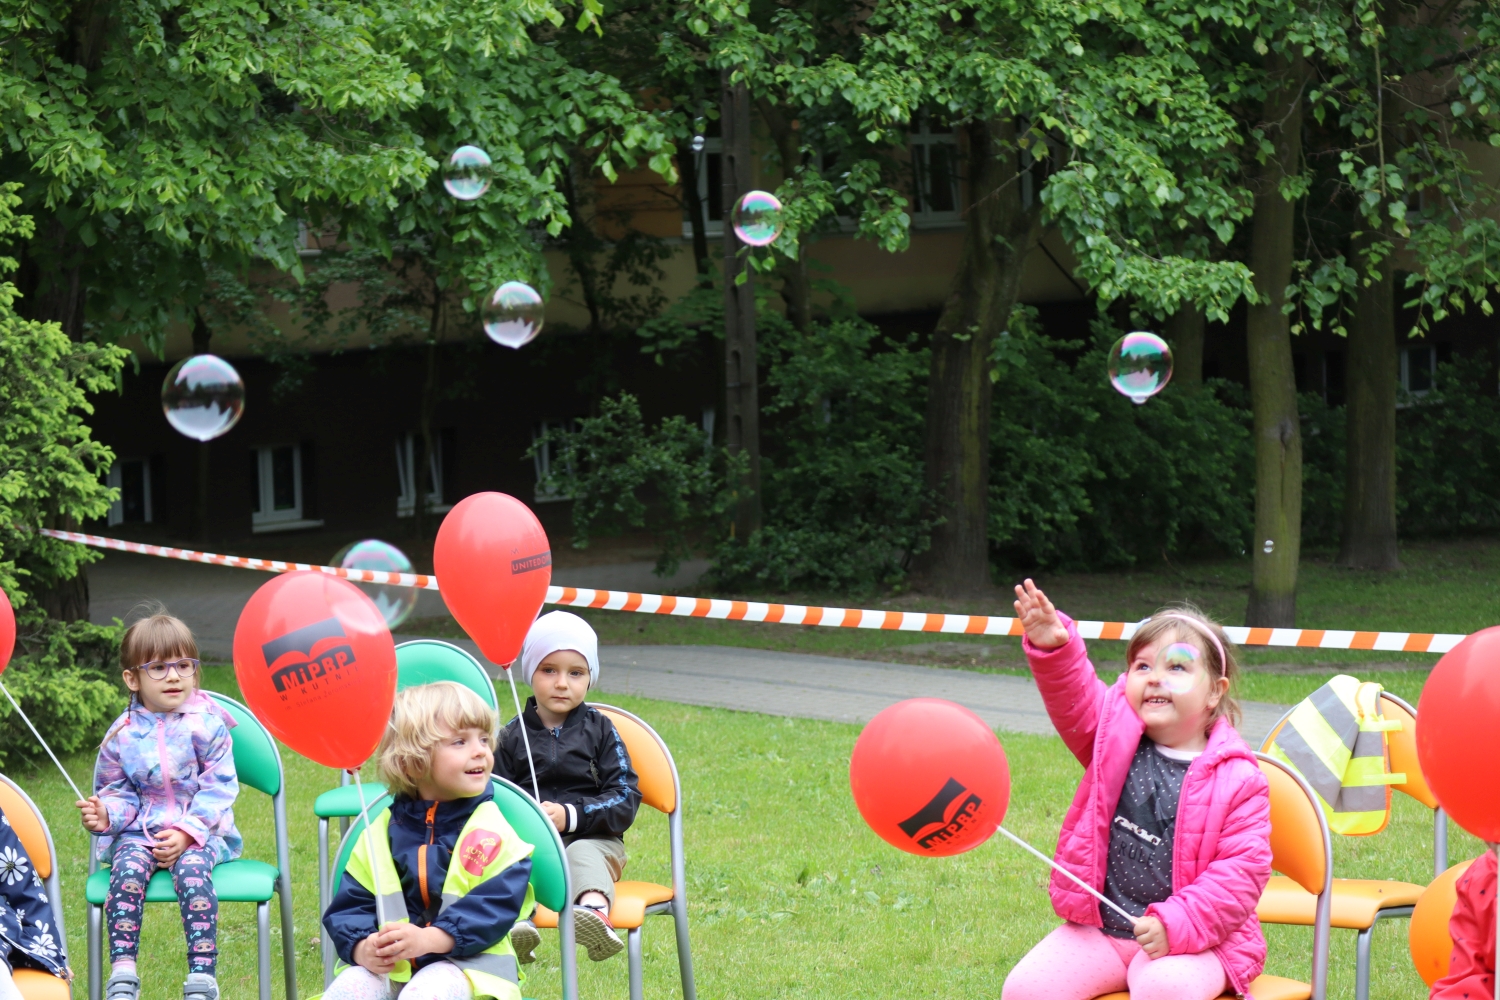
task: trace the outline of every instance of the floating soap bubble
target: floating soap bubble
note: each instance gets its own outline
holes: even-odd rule
[[[333,556],[331,564],[340,568],[400,573],[413,573],[413,565],[406,555],[392,544],[376,539],[366,539],[346,546]],[[373,601],[382,613],[388,628],[394,630],[408,618],[417,604],[419,593],[416,588],[396,585],[376,584],[354,581]]]
[[[519,348],[534,339],[542,330],[544,306],[542,297],[530,286],[522,282],[505,282],[491,294],[482,309],[482,321],[487,335],[498,344],[513,348]]]
[[[238,421],[243,413],[245,389],[239,374],[227,361],[210,354],[199,354],[184,359],[175,365],[166,376],[161,392],[162,407],[167,420],[179,433],[201,442],[210,441],[228,432]]]
[[[493,171],[492,159],[483,150],[471,145],[464,145],[454,151],[443,165],[442,173],[444,186],[453,197],[467,201],[475,200],[483,195],[490,185]]]
[[[705,146],[705,136],[699,134],[693,136],[691,143],[691,148],[695,153],[702,152]]]
[[[768,245],[776,240],[783,230],[785,223],[783,207],[778,198],[767,192],[754,190],[742,196],[733,209],[733,228],[736,235],[745,244],[758,247]]]
[[[1268,539],[1263,542],[1263,552],[1268,555],[1273,553],[1274,549],[1274,540]]]
[[[1200,651],[1189,643],[1177,642],[1167,646],[1158,654],[1157,661],[1164,669],[1162,683],[1169,691],[1179,694],[1186,693],[1196,685],[1198,678],[1198,672],[1195,668],[1200,659]]]
[[[1139,331],[1129,333],[1116,342],[1109,355],[1108,368],[1109,377],[1115,389],[1137,404],[1141,404],[1164,388],[1172,374],[1172,361],[1170,349],[1162,338],[1152,333]]]

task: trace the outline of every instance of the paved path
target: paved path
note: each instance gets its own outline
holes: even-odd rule
[[[919,696],[943,697],[968,706],[998,730],[1038,734],[1054,734],[1034,684],[1027,678],[960,670],[716,646],[621,646],[601,648],[601,691],[721,708],[856,723],[863,722],[896,701]],[[93,619],[98,622],[127,617],[142,600],[156,599],[193,626],[205,655],[229,660],[235,623],[246,599],[270,577],[262,572],[174,561],[153,557],[111,552],[101,564],[90,567]],[[574,569],[556,574],[559,584],[650,588],[649,563]],[[1256,745],[1285,708],[1263,703],[1245,703],[1244,736]],[[419,599],[418,616],[446,615],[440,594],[423,591]],[[699,566],[684,566],[684,576],[701,574]],[[475,644],[463,639],[458,643],[478,655]]]

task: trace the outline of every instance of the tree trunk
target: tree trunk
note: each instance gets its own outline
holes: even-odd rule
[[[736,511],[733,529],[736,536],[747,540],[761,525],[760,484],[760,453],[758,427],[758,371],[753,274],[741,252],[745,250],[733,231],[730,219],[733,207],[753,183],[750,125],[750,100],[746,83],[732,83],[732,69],[722,69],[721,123],[723,148],[722,189],[725,223],[723,227],[725,318],[726,409],[728,420],[727,445],[731,456],[744,456],[746,467],[735,488]]]
[[[1307,67],[1299,56],[1293,63],[1273,53],[1265,64],[1271,79],[1263,113],[1268,135],[1276,148],[1259,170],[1251,232],[1249,261],[1259,302],[1247,309],[1247,338],[1256,468],[1255,536],[1252,540],[1252,586],[1245,620],[1252,627],[1294,627],[1301,526],[1302,484],[1302,447],[1288,318],[1282,311],[1286,287],[1290,279],[1294,247],[1294,203],[1282,194],[1282,181],[1299,173],[1301,162],[1302,91]]]
[[[783,258],[778,264],[777,273],[782,280],[781,295],[785,304],[787,319],[798,332],[807,333],[812,321],[811,284],[805,258],[805,246],[799,242],[795,255]],[[796,130],[782,109],[764,98],[757,98],[756,104],[776,146],[781,166],[783,180],[791,179],[800,165],[801,151]]]
[[[1200,387],[1203,379],[1203,361],[1206,319],[1202,310],[1192,303],[1184,303],[1166,323],[1165,334],[1173,353],[1173,370],[1172,381],[1182,387]]]
[[[1378,264],[1378,279],[1358,288],[1354,319],[1348,335],[1346,483],[1339,565],[1357,569],[1392,570],[1400,567],[1397,549],[1395,415],[1398,363],[1394,309],[1394,281],[1389,254]],[[1363,274],[1362,258],[1372,245],[1384,241],[1381,233],[1365,233],[1355,242],[1356,266]]]
[[[923,589],[940,594],[982,593],[991,587],[987,522],[991,405],[990,354],[995,337],[1004,330],[1017,299],[1024,262],[1041,238],[1039,198],[1023,205],[1014,122],[1010,118],[971,123],[965,128],[969,171],[964,239],[957,270],[932,338],[926,421],[925,461],[927,486],[936,494],[937,512],[944,520],[933,529],[931,547],[915,561],[916,576]]]
[[[697,154],[690,147],[687,152],[679,155],[678,160],[681,178],[684,204],[688,214],[691,237],[691,244],[697,278],[700,285],[709,286],[709,256],[706,232],[705,203],[698,193]]]

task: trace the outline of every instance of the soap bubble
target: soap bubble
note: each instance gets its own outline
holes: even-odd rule
[[[485,303],[482,310],[482,321],[486,332],[493,341],[508,347],[519,348],[534,339],[542,330],[544,306],[542,297],[530,286],[522,282],[512,281],[503,284],[496,289]]]
[[[1167,646],[1158,654],[1157,663],[1164,668],[1162,683],[1168,690],[1179,694],[1186,693],[1196,685],[1198,678],[1198,671],[1193,668],[1200,662],[1200,651],[1189,643],[1177,642]],[[1186,668],[1182,670],[1172,669],[1176,667]]]
[[[332,557],[331,564],[340,568],[403,573],[413,573],[412,563],[402,551],[389,543],[376,539],[367,539],[347,545]],[[381,612],[389,629],[394,630],[408,618],[415,608],[419,597],[419,591],[413,587],[355,582],[372,599]]]
[[[243,414],[245,389],[239,374],[227,361],[210,354],[199,354],[183,359],[170,370],[164,381],[161,394],[163,412],[171,426],[185,436],[204,443],[229,432]]]
[[[1155,334],[1137,331],[1129,333],[1116,342],[1109,355],[1108,367],[1109,377],[1115,389],[1137,404],[1141,404],[1164,388],[1172,374],[1172,361],[1170,349],[1164,340]]]
[[[691,147],[695,153],[700,152],[705,148],[705,136],[700,134],[692,136]]]
[[[1268,539],[1263,542],[1263,552],[1268,555],[1273,553],[1274,549],[1274,540]]]
[[[443,184],[451,196],[466,201],[472,201],[482,196],[490,185],[493,167],[492,160],[483,150],[471,145],[463,145],[453,152],[444,164],[442,170]]]
[[[736,235],[745,244],[758,247],[768,245],[776,240],[784,228],[785,221],[782,203],[774,195],[767,192],[754,190],[742,196],[733,209],[733,228]]]

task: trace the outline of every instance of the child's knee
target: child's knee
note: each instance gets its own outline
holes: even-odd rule
[[[401,1000],[472,1000],[473,988],[465,974],[456,966],[446,961],[441,961],[425,967],[416,973],[401,993]]]
[[[1129,974],[1129,989],[1132,1000],[1213,1000],[1221,995],[1226,985],[1226,976],[1218,959],[1210,953],[1186,955],[1170,955],[1151,961],[1143,953],[1132,962]]]
[[[357,966],[346,969],[337,976],[329,988],[323,995],[323,1000],[386,1000],[389,996],[389,989],[384,980],[363,968]]]

